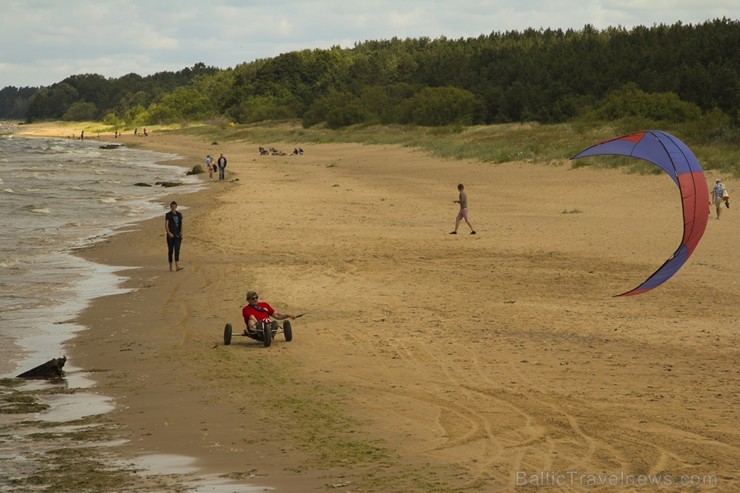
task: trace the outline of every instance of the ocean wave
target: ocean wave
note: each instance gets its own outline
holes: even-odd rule
[[[14,258],[7,258],[0,261],[0,267],[4,268],[8,268],[20,266],[23,266],[34,263],[29,258],[25,257],[16,257]]]
[[[156,187],[133,187],[135,182],[175,181],[184,173],[180,168],[155,164],[170,159],[170,155],[131,149],[114,154],[102,153],[96,149],[99,143],[90,144],[56,139],[47,147],[43,139],[20,138],[12,140],[0,138],[0,154],[11,163],[2,165],[2,173],[7,180],[0,187],[0,206],[7,213],[0,215],[0,229],[5,233],[0,239],[0,337],[7,336],[12,341],[42,334],[47,325],[54,332],[65,327],[46,323],[50,320],[66,320],[83,308],[89,298],[101,294],[101,275],[108,269],[89,264],[69,253],[104,240],[144,220],[165,214],[160,199],[173,191]],[[0,369],[11,370],[14,364],[5,358],[12,353],[14,359],[35,358],[39,348],[31,344],[18,342],[22,350],[10,353],[10,347],[0,343]],[[47,302],[64,306],[62,312],[56,312],[42,305]],[[24,312],[25,302],[15,296],[27,297],[32,303]],[[177,194],[193,192],[192,187],[181,187]],[[2,306],[12,307],[12,313],[2,313]],[[87,287],[79,286],[85,280]]]

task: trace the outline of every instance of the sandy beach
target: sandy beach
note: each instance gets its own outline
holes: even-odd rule
[[[533,163],[488,164],[438,159],[418,150],[381,145],[229,142],[217,145],[194,138],[154,133],[148,138],[124,136],[116,142],[184,156],[175,163],[192,168],[208,154],[228,157],[226,182],[207,182],[207,191],[173,196],[184,215],[183,272],[168,272],[163,216],[82,252],[87,259],[123,267],[131,293],[98,299],[80,318],[88,328],[71,343],[66,353],[78,367],[96,371],[97,391],[115,398],[116,408],[110,416],[128,442],[120,448],[125,455],[180,454],[195,457],[200,471],[289,492],[330,491],[653,491],[740,491],[740,350],[738,344],[740,280],[740,219],[734,207],[711,219],[697,251],[675,277],[649,294],[627,298],[612,297],[638,285],[673,253],[683,233],[678,192],[668,177]],[[293,323],[294,341],[278,338],[269,349],[243,336],[224,346],[224,324],[242,330],[241,310],[247,290],[254,290],[281,312],[306,314]],[[464,226],[453,236],[458,182],[466,184],[475,236]],[[303,156],[259,156],[257,145],[287,150],[303,146]],[[737,182],[723,176],[731,194]]]

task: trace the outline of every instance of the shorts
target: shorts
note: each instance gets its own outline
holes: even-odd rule
[[[725,201],[725,199],[723,198],[715,198],[714,203],[715,207],[719,207],[722,206]]]
[[[468,215],[468,209],[466,208],[462,209],[461,208],[457,216],[457,220],[461,220],[464,219],[467,221],[469,220]]]

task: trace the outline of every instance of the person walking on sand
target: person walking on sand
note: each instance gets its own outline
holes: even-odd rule
[[[716,218],[720,219],[721,212],[724,198],[726,192],[721,180],[718,177],[712,191],[712,201],[715,207],[716,211]]]
[[[209,155],[207,155],[205,159],[205,164],[209,174],[209,178],[211,182],[213,179],[213,168],[212,164],[213,158]]]
[[[177,203],[173,200],[170,205],[170,211],[166,213],[165,220],[165,227],[168,249],[169,270],[173,272],[173,253],[174,255],[174,265],[176,272],[184,269],[179,265],[180,249],[182,240],[183,226],[183,218],[181,213],[177,209]]]
[[[454,230],[449,234],[457,234],[458,229],[461,221],[463,218],[471,230],[471,235],[477,234],[469,219],[468,210],[467,194],[464,191],[464,184],[458,184],[457,188],[459,192],[459,196],[458,199],[453,201],[453,203],[459,203],[460,209],[456,218]]]
[[[219,180],[222,181],[225,179],[225,169],[227,165],[227,160],[222,153],[220,156],[217,161],[218,168],[219,174]]]

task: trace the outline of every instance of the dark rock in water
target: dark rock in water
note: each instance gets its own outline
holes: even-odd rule
[[[121,147],[121,145],[119,144],[107,144],[99,146],[100,149],[117,149]]]
[[[56,379],[64,377],[63,367],[66,362],[66,355],[65,357],[52,359],[43,364],[36,367],[23,373],[18,375],[17,378],[34,379]]]
[[[145,187],[151,187],[152,185],[146,183],[140,182],[136,183],[135,182],[134,186]]]
[[[201,165],[198,164],[193,167],[192,170],[187,172],[186,174],[189,175],[193,175],[205,173]]]
[[[159,185],[166,188],[173,187],[181,186],[182,184],[178,182],[156,182],[155,185]]]

